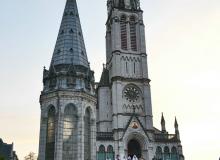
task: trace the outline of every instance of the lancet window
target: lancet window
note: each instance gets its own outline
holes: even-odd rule
[[[46,147],[46,159],[49,160],[54,160],[55,143],[55,121],[56,123],[55,118],[55,107],[53,106],[51,106],[48,111],[47,127],[47,132]]]
[[[67,105],[64,111],[63,130],[63,158],[61,159],[66,160],[77,159],[77,110],[75,106],[71,104],[69,105]]]

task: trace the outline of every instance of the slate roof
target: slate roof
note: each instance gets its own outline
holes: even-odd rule
[[[12,158],[13,154],[13,144],[7,144],[2,141],[2,139],[0,139],[0,156],[2,156],[6,159],[8,160]]]
[[[55,65],[53,66],[67,64],[80,65],[84,66],[88,68],[89,66],[83,35],[77,6],[76,0],[67,0],[62,20],[55,47],[51,63],[51,65]]]
[[[101,87],[109,86],[109,70],[105,68],[103,68],[103,70],[100,81],[98,86]]]

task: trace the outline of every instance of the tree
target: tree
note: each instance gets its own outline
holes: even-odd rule
[[[37,160],[37,157],[35,153],[34,152],[30,152],[27,156],[24,157],[24,160]]]
[[[5,158],[4,157],[0,155],[0,160],[5,160]]]

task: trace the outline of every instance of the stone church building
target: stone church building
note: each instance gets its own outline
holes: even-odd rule
[[[102,160],[128,157],[136,155],[139,159],[150,160],[184,160],[178,127],[177,119],[175,122],[175,134],[169,134],[166,129],[163,114],[161,121],[161,130],[154,128],[153,123],[150,84],[148,73],[147,57],[145,39],[145,28],[143,20],[143,11],[141,10],[139,0],[107,0],[108,15],[106,25],[106,64],[104,65],[102,75],[99,83],[95,83],[94,74],[90,67],[84,42],[76,0],[67,0],[60,29],[49,69],[44,68],[43,77],[43,90],[40,97],[41,115],[39,153],[39,160]]]

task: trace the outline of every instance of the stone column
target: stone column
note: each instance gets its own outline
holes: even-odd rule
[[[46,114],[47,115],[44,110],[41,109],[41,115],[40,130],[40,134],[39,149],[39,160],[45,160],[46,143],[47,129],[47,118]]]
[[[57,116],[57,125],[56,130],[55,151],[55,160],[62,160],[62,154],[63,138],[63,114],[61,110],[62,104],[61,105],[60,100],[58,97],[57,103],[57,107],[58,111]]]

